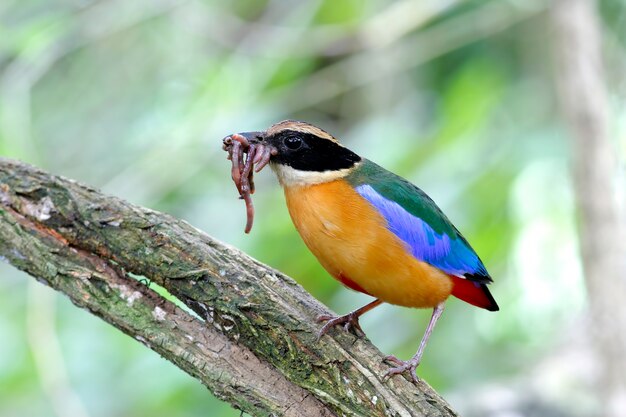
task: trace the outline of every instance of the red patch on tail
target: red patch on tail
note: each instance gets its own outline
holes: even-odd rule
[[[485,284],[479,283],[455,276],[450,276],[453,281],[452,295],[472,305],[492,311],[498,311],[499,307]]]

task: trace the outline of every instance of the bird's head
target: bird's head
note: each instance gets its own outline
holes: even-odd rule
[[[252,143],[260,143],[271,149],[270,165],[276,173],[282,186],[307,185],[332,181],[347,175],[361,162],[361,157],[340,144],[337,139],[325,131],[313,125],[300,121],[286,120],[273,125],[263,132],[247,132],[239,134]]]

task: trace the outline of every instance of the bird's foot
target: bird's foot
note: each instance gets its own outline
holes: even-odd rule
[[[402,360],[393,355],[389,355],[383,359],[396,365],[396,367],[389,368],[385,373],[383,377],[384,381],[392,376],[402,374],[408,371],[409,374],[413,383],[417,384],[420,381],[416,374],[416,368],[419,366],[420,360],[419,358],[415,357],[407,361]]]
[[[365,334],[361,327],[359,323],[359,316],[356,312],[352,312],[342,316],[322,315],[317,317],[317,322],[327,322],[321,329],[318,334],[318,340],[325,334],[334,326],[342,325],[344,330],[348,332],[352,329],[357,336],[365,336]]]

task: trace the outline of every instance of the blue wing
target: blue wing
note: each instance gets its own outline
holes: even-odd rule
[[[420,199],[421,207],[426,207],[428,217],[437,216],[438,220],[446,222],[448,234],[444,231],[437,232],[423,219],[412,214],[399,204],[386,198],[370,185],[362,183],[355,187],[356,191],[379,211],[387,221],[389,230],[406,243],[415,258],[428,263],[451,275],[468,278],[476,281],[487,282],[492,281],[482,262],[467,242],[434,203],[420,190],[411,184],[412,189],[406,189],[404,193],[404,199]]]

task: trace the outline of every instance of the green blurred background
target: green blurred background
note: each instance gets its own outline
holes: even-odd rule
[[[233,132],[259,130],[286,118],[305,120],[329,130],[353,150],[416,183],[434,198],[478,251],[495,280],[492,290],[502,309],[495,315],[452,299],[430,343],[418,372],[464,415],[595,416],[598,402],[587,391],[594,364],[585,360],[588,349],[578,330],[586,305],[569,168],[570,139],[558,115],[547,0],[431,0],[405,1],[310,0],[186,1],[164,0],[1,0],[0,5],[0,155],[20,159],[145,206],[172,214],[290,275],[336,312],[344,313],[366,302],[368,297],[348,291],[330,278],[304,246],[290,221],[280,188],[268,169],[257,177],[255,228],[244,236],[245,210],[231,181],[220,139]],[[144,347],[8,265],[0,268],[0,416],[240,416],[240,412],[212,397],[202,385]],[[625,69],[626,12],[620,0],[600,1],[615,133],[626,156]],[[407,359],[415,350],[431,312],[385,306],[363,317],[362,326],[381,351]]]

